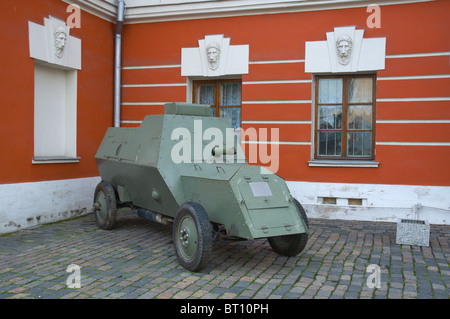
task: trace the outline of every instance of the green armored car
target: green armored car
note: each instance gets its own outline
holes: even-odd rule
[[[108,128],[95,157],[102,181],[97,185],[94,195],[94,212],[97,226],[103,229],[112,229],[116,220],[117,210],[122,207],[130,207],[136,211],[137,215],[164,224],[173,224],[173,242],[178,262],[189,271],[198,271],[207,265],[211,257],[213,241],[231,239],[248,240],[267,238],[273,250],[281,255],[294,256],[301,252],[306,245],[309,234],[307,216],[301,204],[292,197],[284,180],[264,167],[248,164],[240,144],[226,118],[210,117],[210,105],[179,103],[167,103],[164,107],[164,114],[146,116],[140,126],[135,128]]]

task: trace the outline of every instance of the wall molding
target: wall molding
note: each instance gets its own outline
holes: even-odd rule
[[[329,0],[316,1],[312,0],[274,0],[270,1],[242,0],[213,1],[209,0],[192,0],[188,2],[180,3],[180,1],[140,0],[127,0],[126,23],[144,23],[164,21],[184,20],[227,17],[283,13],[339,9],[361,7],[366,7],[370,4],[364,0],[343,0],[339,1]],[[379,5],[388,5],[419,2],[434,1],[432,0],[415,0],[411,1],[391,0],[386,0]]]
[[[375,141],[376,145],[393,146],[446,146],[450,146],[450,142],[412,142],[392,141]]]
[[[174,0],[126,0],[125,24],[147,23],[167,21],[189,20],[198,19],[256,15],[311,11],[330,10],[362,7],[366,7],[370,4],[365,0],[324,0],[320,1],[310,0],[273,0],[269,1],[247,0],[230,0],[224,1],[202,0],[192,0],[183,2]],[[116,0],[62,0],[67,3],[79,5],[81,9],[108,21],[115,22],[117,14],[117,7]],[[381,6],[410,3],[429,2],[434,0],[386,0],[377,4]]]
[[[332,32],[326,32],[326,41],[305,41],[305,73],[340,73],[381,70],[385,69],[385,64],[386,38],[382,37],[374,38],[364,38],[364,30],[358,29],[354,26],[347,26],[343,27],[335,27]]]
[[[116,0],[61,0],[66,3],[78,5],[82,10],[113,23],[117,20],[117,7]]]
[[[241,102],[243,105],[248,104],[292,104],[311,104],[312,102],[312,100],[255,100],[253,101],[249,100],[245,101],[245,100]]]
[[[189,48],[182,48],[181,57],[181,76],[194,76],[213,77],[231,75],[237,75],[248,74],[249,56],[249,45],[230,45],[230,38],[226,38],[222,33],[215,35],[206,35],[204,39],[198,40],[199,47]]]

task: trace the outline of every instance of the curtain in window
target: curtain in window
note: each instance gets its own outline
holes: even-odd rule
[[[199,85],[197,92],[197,103],[201,104],[214,105],[214,84],[206,84],[204,85]]]
[[[240,128],[241,118],[241,110],[240,106],[241,102],[241,87],[240,83],[221,83],[221,100],[220,106],[233,106],[235,105],[239,107],[220,107],[220,116],[228,119],[232,128],[236,130],[236,129]]]

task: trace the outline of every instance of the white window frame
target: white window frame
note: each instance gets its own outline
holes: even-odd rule
[[[31,161],[34,164],[79,162],[80,159],[77,154],[77,71],[63,68],[39,62],[35,62],[34,105],[34,156]]]

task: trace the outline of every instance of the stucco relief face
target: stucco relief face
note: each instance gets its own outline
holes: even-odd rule
[[[336,42],[337,54],[338,58],[338,62],[343,65],[347,65],[349,63],[352,51],[352,39],[348,36],[343,36],[339,38],[338,38]]]
[[[220,45],[215,42],[209,44],[206,50],[209,68],[213,70],[215,70],[218,68],[220,60]]]
[[[62,28],[60,27],[56,29],[54,35],[54,39],[55,55],[59,58],[61,58],[63,56],[65,45],[66,45],[67,37],[65,30]]]

